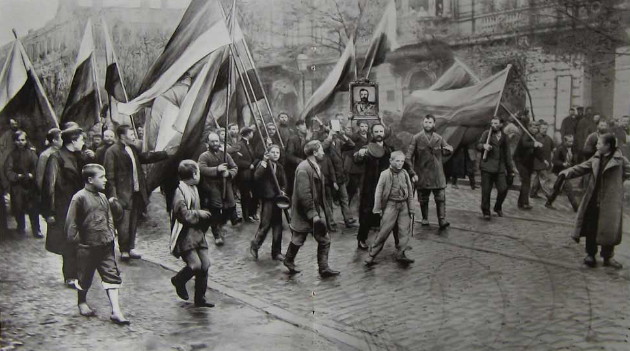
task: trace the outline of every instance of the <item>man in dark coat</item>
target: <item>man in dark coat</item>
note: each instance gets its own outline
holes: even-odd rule
[[[566,135],[572,135],[575,137],[577,131],[577,127],[579,122],[578,118],[576,114],[576,109],[571,107],[569,115],[562,120],[560,131],[561,137],[563,137]],[[577,146],[582,148],[582,145]]]
[[[293,184],[296,168],[306,157],[303,150],[307,142],[311,140],[312,134],[306,127],[305,121],[300,120],[296,122],[296,132],[294,136],[288,140],[286,147],[286,155],[285,170],[287,177],[287,189],[290,195],[294,189]]]
[[[8,156],[5,165],[6,176],[10,183],[11,207],[13,214],[16,219],[18,234],[25,235],[26,231],[25,215],[28,213],[31,225],[32,233],[36,238],[42,238],[44,237],[40,230],[39,219],[39,197],[36,181],[37,155],[34,149],[28,146],[26,131],[16,131],[14,137],[15,147]]]
[[[552,172],[557,175],[558,174],[565,169],[577,164],[577,158],[573,151],[574,136],[570,135],[566,135],[564,138],[563,143],[554,151],[552,159]],[[578,203],[573,192],[571,182],[564,182],[563,186],[560,190],[566,194],[573,208],[574,212],[578,212]],[[558,193],[554,192],[549,196],[545,206],[547,208],[553,209],[553,203],[559,192]]]
[[[38,158],[36,172],[36,180],[37,186],[41,194],[43,190],[43,180],[45,176],[46,167],[49,159],[51,155],[59,150],[63,146],[63,142],[61,138],[61,130],[57,128],[51,128],[48,132],[46,137],[49,145],[49,147],[40,154]]]
[[[63,261],[62,269],[65,282],[71,288],[77,280],[76,257],[76,247],[67,242],[65,230],[65,220],[72,196],[84,186],[81,171],[84,164],[81,152],[84,146],[84,140],[83,131],[78,128],[70,128],[62,131],[61,135],[63,143],[62,148],[51,155],[48,161],[43,181],[42,208],[42,213],[46,218],[48,229],[46,239],[46,249],[51,252],[62,255]]]
[[[587,114],[579,121],[576,129],[576,133],[574,137],[575,143],[580,147],[582,147],[586,141],[589,135],[597,130],[597,126],[600,120],[601,120],[601,116],[597,114],[595,115],[591,115]],[[584,156],[580,153],[578,156],[578,161],[580,162],[584,160]]]
[[[336,182],[332,186],[329,202],[332,204],[332,195],[336,194],[339,200],[342,214],[346,228],[356,227],[356,220],[351,217],[349,206],[349,197],[347,191],[347,185],[349,178],[344,168],[344,153],[353,150],[355,145],[350,138],[345,135],[343,131],[337,132],[330,130],[328,136],[322,143],[326,154],[330,159]]]
[[[590,174],[587,186],[579,208],[576,224],[572,237],[578,243],[581,237],[586,237],[586,251],[587,255],[583,263],[590,267],[595,267],[597,263],[595,258],[600,244],[604,265],[617,269],[621,269],[623,265],[613,259],[614,247],[621,242],[622,230],[624,187],[622,183],[630,178],[630,162],[618,151],[616,138],[611,134],[604,134],[598,138],[596,154],[583,163],[564,170],[559,173],[569,179]]]
[[[344,168],[348,176],[347,190],[348,196],[348,202],[350,203],[359,190],[364,169],[363,165],[355,163],[354,154],[369,143],[370,139],[368,132],[369,128],[367,121],[359,121],[359,128],[358,132],[352,135],[351,139],[354,144],[353,150],[346,153],[344,163]]]
[[[118,198],[124,210],[123,219],[116,224],[118,235],[118,242],[122,260],[142,258],[140,254],[135,251],[135,244],[138,218],[148,203],[149,196],[144,173],[141,167],[142,164],[154,163],[167,159],[168,155],[166,151],[139,153],[135,146],[136,140],[135,131],[128,125],[119,125],[116,130],[118,141],[105,152],[104,162],[107,178],[107,192],[108,198]]]
[[[320,141],[314,140],[308,142],[304,147],[304,152],[306,159],[299,164],[296,170],[294,189],[292,197],[291,222],[292,237],[285,256],[284,264],[289,270],[290,274],[300,273],[296,268],[294,260],[309,233],[313,234],[314,239],[318,242],[317,257],[320,277],[324,278],[339,275],[339,271],[332,270],[328,264],[328,258],[330,247],[330,236],[327,230],[330,224],[332,210],[328,206],[325,196],[323,176],[317,162],[325,156]]]
[[[115,144],[116,140],[115,139],[115,133],[111,130],[106,130],[103,134],[103,139],[102,143],[98,148],[95,153],[95,163],[103,165],[104,163],[105,154],[108,149]]]
[[[502,205],[507,195],[508,189],[506,176],[514,177],[514,167],[508,142],[507,136],[502,132],[503,122],[500,118],[495,116],[491,121],[491,133],[489,138],[490,131],[484,131],[477,144],[477,148],[482,154],[482,160],[480,161],[482,196],[481,208],[484,218],[488,220],[491,218],[490,207],[491,193],[492,189],[496,184],[497,192],[496,201],[494,207],[494,211],[499,217],[503,217]]]
[[[221,145],[219,135],[211,131],[208,136],[208,150],[200,155],[199,160],[199,167],[201,175],[201,180],[199,186],[199,191],[203,210],[206,209],[212,213],[211,226],[216,245],[220,246],[224,244],[223,226],[227,220],[233,218],[236,211],[236,204],[234,196],[233,182],[238,172],[238,167],[230,155],[221,150]]]
[[[428,209],[430,196],[433,192],[438,218],[439,228],[444,229],[450,225],[445,218],[445,195],[446,181],[443,169],[442,157],[443,153],[447,156],[454,150],[441,136],[434,132],[435,124],[435,117],[429,114],[423,120],[423,130],[413,137],[406,154],[406,161],[408,165],[411,178],[418,192],[422,217],[422,226],[429,226],[428,215]]]
[[[583,145],[579,145],[582,149],[582,159],[586,160],[590,158],[597,153],[597,142],[601,136],[609,132],[609,126],[608,121],[602,119],[598,122],[596,131],[588,135]]]
[[[282,144],[284,145],[285,151],[290,139],[296,134],[295,130],[289,126],[289,117],[287,113],[281,112],[278,116],[278,133],[282,140]]]
[[[530,210],[533,208],[529,203],[529,196],[531,188],[531,178],[534,166],[534,159],[537,158],[543,162],[541,151],[543,144],[534,139],[525,133],[521,137],[514,153],[514,159],[521,181],[521,186],[518,201],[518,208],[525,210]],[[532,136],[537,134],[539,129],[538,122],[530,122],[527,128],[529,132]]]
[[[534,158],[533,169],[533,176],[530,197],[533,198],[539,198],[538,193],[541,189],[547,198],[551,195],[552,191],[549,185],[551,183],[550,174],[550,169],[552,158],[552,154],[554,147],[553,139],[547,134],[548,124],[543,120],[539,120],[539,131],[535,136],[536,140],[542,144],[540,151],[541,155],[541,158]]]
[[[238,151],[231,154],[234,161],[238,167],[238,172],[236,176],[235,182],[240,192],[241,200],[242,215],[244,219],[249,222],[254,222],[259,220],[257,214],[258,201],[257,197],[254,193],[254,178],[253,176],[255,168],[260,160],[259,156],[251,142],[254,132],[250,127],[243,127],[240,132],[241,138],[238,144]]]
[[[371,228],[379,225],[380,221],[380,217],[372,212],[374,205],[374,198],[376,189],[381,172],[389,167],[390,154],[394,150],[383,141],[385,134],[385,127],[381,124],[373,124],[371,132],[372,139],[370,143],[359,150],[354,154],[355,162],[363,165],[364,172],[360,183],[359,228],[357,238],[358,244],[358,248],[362,250],[367,250],[368,246],[366,242],[369,232]]]

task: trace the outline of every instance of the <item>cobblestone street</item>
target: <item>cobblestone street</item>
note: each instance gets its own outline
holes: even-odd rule
[[[321,281],[316,270],[316,243],[310,238],[298,255],[297,263],[303,272],[291,278],[282,265],[270,259],[270,241],[263,245],[258,263],[248,253],[249,242],[256,228],[255,223],[229,227],[224,248],[211,247],[210,296],[218,306],[208,311],[198,311],[177,300],[167,278],[183,264],[168,253],[168,222],[161,195],[153,192],[148,216],[139,229],[138,246],[147,262],[120,263],[124,281],[122,304],[133,324],[128,328],[117,328],[107,321],[108,311],[105,294],[95,282],[90,298],[98,310],[99,317],[85,321],[76,310],[74,292],[60,288],[60,258],[43,250],[43,241],[9,239],[2,242],[2,336],[4,340],[19,340],[26,345],[21,349],[42,349],[43,344],[47,350],[90,349],[210,349],[215,350],[268,349],[262,346],[277,343],[272,349],[449,350],[628,350],[630,329],[630,246],[627,238],[617,249],[617,259],[626,266],[620,272],[602,267],[587,269],[582,264],[583,244],[577,245],[569,238],[574,215],[565,199],[559,199],[556,211],[544,209],[542,200],[533,200],[533,211],[518,211],[515,204],[517,192],[511,191],[504,207],[506,217],[483,221],[478,208],[480,192],[462,187],[458,190],[447,189],[447,215],[452,227],[441,233],[437,232],[434,208],[430,207],[432,227],[424,229],[417,222],[408,255],[417,261],[407,268],[399,266],[392,258],[393,242],[387,243],[375,266],[367,269],[363,264],[366,253],[356,250],[356,229],[346,229],[334,234],[330,258],[332,267],[342,271],[341,277]],[[285,230],[284,248],[291,235]]]

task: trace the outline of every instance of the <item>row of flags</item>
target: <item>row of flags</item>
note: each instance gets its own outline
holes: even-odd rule
[[[233,122],[243,126],[260,119],[264,124],[264,116],[271,117],[272,113],[240,26],[233,15],[235,3],[227,16],[218,0],[192,0],[163,51],[148,71],[135,98],[130,100],[125,90],[118,62],[107,25],[103,20],[105,38],[107,67],[104,87],[108,94],[111,119],[117,123],[133,123],[132,115],[143,111],[147,117],[145,121],[144,150],[153,151],[177,148],[176,156],[166,161],[152,165],[148,172],[148,183],[151,188],[156,188],[180,160],[195,157],[210,129]],[[91,21],[88,20],[77,58],[69,94],[59,124],[20,42],[16,40],[0,76],[0,116],[4,122],[11,116],[24,116],[22,120],[31,122],[35,139],[42,143],[47,129],[72,120],[87,128],[100,121],[98,117],[103,103],[99,91]],[[433,86],[425,90],[413,92],[403,114],[402,123],[406,130],[411,131],[421,124],[421,117],[428,113],[436,115],[450,139],[460,138],[467,128],[487,124],[489,110],[499,102],[509,68],[483,81],[475,81],[467,68],[457,62]],[[396,34],[397,24],[395,0],[390,0],[374,33],[363,64],[357,67],[354,37],[349,38],[340,58],[327,77],[306,103],[299,119],[309,120],[332,104],[336,93],[348,90],[349,84],[359,77],[368,77],[371,69],[384,62],[388,54],[400,47]]]

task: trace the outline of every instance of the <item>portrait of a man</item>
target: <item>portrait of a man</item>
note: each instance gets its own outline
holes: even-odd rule
[[[352,86],[352,111],[355,116],[378,116],[378,103],[377,90],[375,85],[357,85]]]

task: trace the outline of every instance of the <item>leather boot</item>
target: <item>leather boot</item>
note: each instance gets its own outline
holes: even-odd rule
[[[206,301],[205,298],[205,294],[207,290],[207,284],[208,274],[207,271],[197,272],[195,275],[195,307],[214,307],[214,304]]]
[[[421,213],[422,217],[422,226],[427,226],[429,225],[428,216],[428,202],[425,202],[421,201],[420,204]]]
[[[445,215],[446,211],[445,206],[445,202],[440,201],[436,204],[437,210],[438,219],[439,227],[440,229],[444,229],[450,225],[450,223],[445,220]]]
[[[291,274],[296,274],[301,272],[297,269],[295,265],[294,260],[300,248],[300,247],[292,243],[289,243],[285,257],[283,263],[289,270],[290,275]]]
[[[328,257],[330,246],[329,242],[328,244],[318,244],[317,255],[319,269],[319,273],[322,278],[325,278],[339,275],[340,272],[331,269],[328,264]]]
[[[177,274],[171,278],[172,285],[176,288],[176,292],[179,297],[184,300],[188,300],[189,296],[186,287],[186,283],[192,278],[194,274],[192,270],[187,266],[180,270]]]

